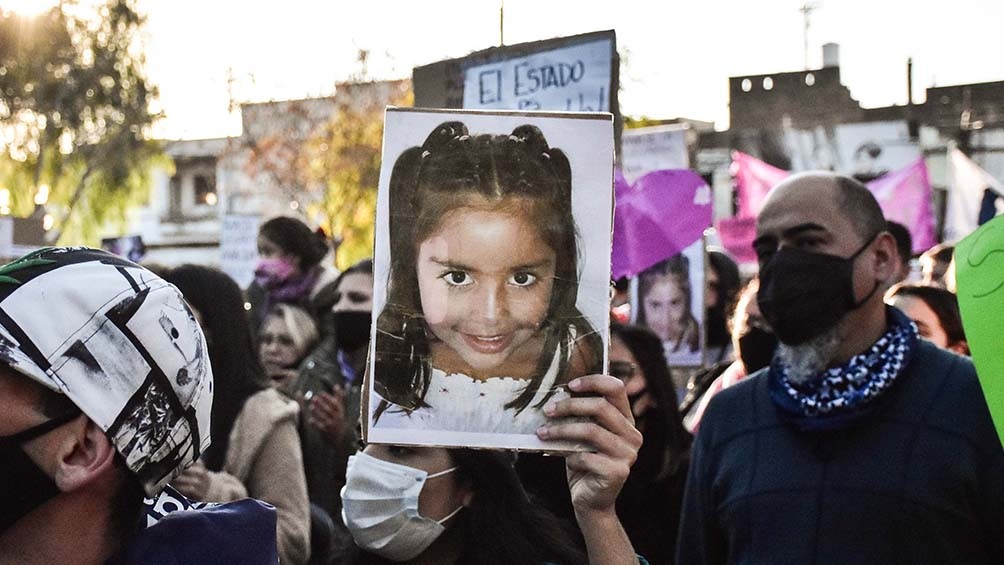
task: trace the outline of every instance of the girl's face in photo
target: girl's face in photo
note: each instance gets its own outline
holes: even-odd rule
[[[556,266],[556,253],[545,242],[531,215],[520,211],[517,207],[492,205],[487,199],[481,199],[484,205],[473,205],[455,209],[444,216],[432,234],[418,245],[417,275],[423,313],[429,329],[447,348],[433,348],[433,366],[446,370],[462,372],[477,379],[495,376],[519,376],[535,367],[543,340],[534,339],[548,312]]]
[[[681,287],[677,284],[672,275],[662,275],[652,285],[643,300],[643,306],[645,310],[645,320],[650,329],[664,340],[678,337],[683,328],[683,323],[687,315],[687,305],[686,294]]]

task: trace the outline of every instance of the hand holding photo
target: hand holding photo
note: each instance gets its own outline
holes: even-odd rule
[[[369,441],[436,445],[547,449],[549,444],[536,437],[536,430],[549,421],[542,409],[547,402],[570,397],[564,386],[574,378],[604,370],[609,265],[612,176],[612,131],[609,115],[576,116],[391,110],[387,114],[384,163],[393,163],[393,172],[382,177],[378,208],[376,316],[367,417]],[[576,225],[590,225],[589,238],[581,235]],[[401,152],[392,152],[402,139],[411,140]],[[559,148],[555,140],[571,144],[572,150]]]

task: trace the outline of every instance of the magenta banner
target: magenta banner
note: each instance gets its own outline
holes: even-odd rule
[[[768,193],[775,185],[788,176],[789,172],[772,166],[747,154],[737,151],[733,151],[731,172],[736,182],[738,198],[738,210],[737,217],[744,218],[756,217],[759,212]]]
[[[886,219],[900,223],[909,229],[913,242],[913,253],[922,253],[936,244],[934,218],[931,201],[932,191],[924,158],[920,158],[902,169],[888,173],[866,184],[880,204]]]
[[[931,200],[932,190],[924,158],[919,158],[906,167],[886,174],[866,184],[880,205],[886,218],[900,223],[907,227],[913,239],[913,251],[918,254],[936,244],[934,218]],[[771,166],[749,155],[734,150],[732,170],[736,182],[739,199],[739,210],[735,218],[722,219],[715,225],[723,245],[739,263],[751,263],[757,261],[751,247],[756,233],[755,218],[772,188],[791,173]]]

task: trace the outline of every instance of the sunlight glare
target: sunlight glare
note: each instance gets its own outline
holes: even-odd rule
[[[14,13],[23,17],[32,17],[40,15],[46,12],[58,3],[56,0],[0,0],[0,11],[7,13]]]

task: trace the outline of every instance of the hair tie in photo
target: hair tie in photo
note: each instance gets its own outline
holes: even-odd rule
[[[431,154],[431,152],[427,150],[424,150],[421,155],[422,160]]]
[[[551,158],[550,154],[547,152],[542,152],[542,155],[545,159],[550,160]]]
[[[525,142],[525,138],[511,134],[508,136],[509,140],[520,143],[524,143]]]

